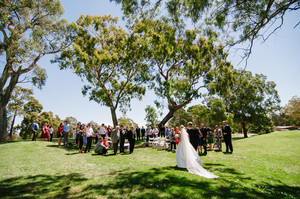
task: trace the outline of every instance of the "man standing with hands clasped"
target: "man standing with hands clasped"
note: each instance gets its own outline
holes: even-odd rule
[[[230,153],[234,152],[233,151],[233,149],[231,139],[231,130],[230,126],[226,124],[226,121],[223,121],[222,131],[224,140],[225,142],[226,148],[226,152],[224,153],[229,153],[228,148],[230,149]]]
[[[117,153],[119,140],[120,134],[119,130],[120,130],[119,126],[116,126],[116,128],[112,130],[111,136],[112,144],[113,142],[113,147],[114,155],[118,154]]]
[[[67,120],[63,123],[65,123],[63,126],[63,131],[64,141],[63,139],[64,146],[67,146],[68,144],[68,137],[70,129],[70,126],[68,120]]]

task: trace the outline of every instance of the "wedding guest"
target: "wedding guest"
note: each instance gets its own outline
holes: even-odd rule
[[[146,130],[142,125],[141,132],[143,141],[145,138]]]
[[[191,143],[195,150],[196,152],[197,148],[197,147],[199,143],[199,133],[195,127],[194,127],[192,122],[189,122],[188,125],[187,132],[189,136],[190,142]]]
[[[36,141],[36,136],[37,138],[39,127],[37,118],[32,124],[32,130],[33,134],[32,141]]]
[[[155,125],[154,128],[152,132],[153,133],[153,137],[157,138],[159,133],[159,131],[157,127]]]
[[[97,144],[100,137],[101,137],[100,132],[100,127],[98,127],[98,129],[96,131],[95,136],[95,140]]]
[[[90,123],[89,123],[86,129],[87,145],[86,143],[85,154],[88,150],[89,153],[90,151],[92,144],[93,135],[94,133]]]
[[[108,132],[107,127],[108,126],[104,125],[105,133],[105,137],[109,136],[108,135]],[[103,142],[105,139],[104,137]]]
[[[83,151],[83,145],[84,143],[83,138],[85,131],[84,126],[82,125],[80,125],[78,133],[78,137],[79,147],[79,153],[82,153]]]
[[[103,137],[101,136],[99,139],[99,140],[95,146],[94,148],[94,152],[100,155],[105,155],[107,153],[108,147],[104,145],[103,141]]]
[[[107,130],[106,132],[105,126],[103,123],[102,126],[100,128],[100,134],[103,138],[103,141],[105,137]]]
[[[166,126],[165,135],[165,136],[168,140],[171,134],[171,130],[172,131],[170,126]]]
[[[74,141],[72,142],[77,145],[79,146],[79,129],[81,125],[81,122],[78,122],[76,128],[75,132],[76,130],[76,134],[75,143],[74,142]]]
[[[180,132],[179,127],[176,127],[175,132],[175,142],[177,146],[179,144],[179,140]]]
[[[125,130],[123,125],[121,125],[120,128],[120,153],[124,153],[124,147],[126,135],[126,130]]]
[[[84,130],[83,137],[83,143],[86,147],[87,143],[87,133],[86,135],[87,128],[84,123],[83,126]]]
[[[128,134],[129,128],[127,125],[125,129],[127,135],[127,132]]]
[[[209,145],[209,151],[212,151],[212,147],[214,142],[214,134],[208,124],[206,128],[207,132],[207,142]]]
[[[74,145],[76,141],[76,137],[77,131],[76,133],[76,128],[73,128],[72,133],[73,143]]]
[[[204,151],[205,156],[207,153],[207,130],[202,123],[200,126],[200,130],[202,134],[202,139]]]
[[[149,140],[149,139],[152,135],[152,131],[151,126],[148,126],[147,130],[146,131],[146,141],[148,144]]]
[[[41,137],[44,142],[46,137],[47,141],[49,141],[49,134],[47,124],[46,122],[42,128],[42,132]]]
[[[110,137],[111,137],[111,134],[112,130],[109,124],[107,127],[107,136]]]
[[[221,139],[222,137],[221,130],[220,130],[218,125],[216,125],[215,128],[214,132],[214,136],[215,140],[214,138],[214,143],[213,147],[215,151],[221,151],[222,149],[222,143]]]
[[[115,126],[117,127],[113,130],[112,131],[111,135],[111,139],[113,146],[114,155],[118,154],[117,153],[119,140],[120,134],[120,128],[119,126]]]
[[[203,139],[202,138],[203,136],[200,130],[201,129],[197,127],[196,130],[198,131],[199,139],[198,147],[197,148],[198,154],[202,154]]]
[[[174,128],[171,128],[170,138],[169,136],[170,140],[171,148],[171,150],[173,150],[173,146],[175,151],[176,149],[175,134],[175,132]]]
[[[51,127],[53,126],[49,124],[48,127],[50,138],[50,142],[52,142],[53,134],[54,129]]]
[[[103,145],[107,147],[108,149],[109,146],[108,137],[107,135],[103,141]]]
[[[137,140],[140,140],[140,136],[141,130],[138,125],[136,128],[136,132]]]
[[[233,151],[233,149],[231,139],[231,129],[229,125],[225,123],[227,122],[225,121],[223,121],[222,131],[224,140],[225,141],[226,149],[226,153],[229,153],[229,150],[227,149],[230,149],[230,153],[234,152]]]
[[[59,128],[58,126],[58,131],[57,135],[58,139],[58,147],[62,146],[61,145],[61,141],[63,137],[63,123],[60,123]]]
[[[160,131],[160,135],[161,137],[165,137],[165,126],[163,126],[159,129]]]
[[[68,144],[68,137],[70,129],[70,126],[68,121],[66,119],[64,126],[63,124],[63,129],[64,141],[63,139],[64,146],[67,146]]]
[[[131,126],[130,130],[127,132],[127,135],[129,143],[130,147],[129,145],[130,150],[130,154],[133,153],[134,149],[135,141],[135,135],[134,126]]]

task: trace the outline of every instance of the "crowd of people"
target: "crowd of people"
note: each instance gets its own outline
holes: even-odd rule
[[[91,151],[92,143],[96,144],[94,148],[95,153],[100,154],[106,154],[110,146],[113,150],[113,154],[117,154],[118,148],[120,153],[124,153],[126,138],[129,144],[129,153],[134,153],[135,140],[139,140],[144,139],[147,144],[151,138],[165,137],[170,145],[169,150],[176,150],[176,147],[179,143],[180,131],[179,127],[163,126],[159,130],[157,126],[149,126],[146,128],[137,126],[125,127],[123,125],[112,128],[103,124],[95,131],[93,129],[90,123],[86,125],[78,121],[76,128],[72,129],[73,143],[74,145],[78,145],[79,149],[79,153],[86,153]],[[211,129],[209,125],[204,126],[202,123],[199,128],[195,128],[191,122],[188,125],[187,132],[190,137],[191,143],[199,155],[206,155],[209,150],[222,151],[222,139],[224,139],[226,147],[226,153],[233,152],[231,141],[231,130],[230,126],[226,124],[226,121],[223,121],[223,125],[221,130],[217,124],[214,130]],[[59,125],[57,133],[59,148],[63,138],[63,145],[68,145],[69,132],[71,130],[69,122],[67,120]],[[50,124],[45,123],[42,129],[42,133],[40,137],[44,140],[52,141],[54,130]],[[39,130],[38,122],[36,119],[32,126],[33,136],[32,140],[35,141]]]

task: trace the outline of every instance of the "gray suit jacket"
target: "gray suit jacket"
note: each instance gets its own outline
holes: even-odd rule
[[[111,134],[111,138],[113,143],[117,143],[119,139],[119,135],[118,134],[119,132],[118,131],[114,129]]]

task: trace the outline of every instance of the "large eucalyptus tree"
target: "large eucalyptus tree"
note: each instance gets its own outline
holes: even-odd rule
[[[122,28],[117,26],[117,19],[110,16],[88,16],[81,16],[77,21],[72,24],[72,37],[73,43],[71,47],[62,52],[60,57],[55,60],[60,64],[61,68],[71,68],[74,72],[85,80],[86,84],[83,89],[83,95],[89,94],[89,99],[95,101],[100,104],[110,108],[112,120],[115,127],[118,123],[116,111],[120,108],[124,112],[130,105],[131,98],[136,98],[141,99],[147,89],[144,83],[147,79],[147,70],[145,48],[147,45],[139,34],[129,33]]]
[[[1,61],[0,90],[0,142],[7,140],[8,131],[7,126],[7,105],[11,97],[12,92],[17,84],[23,81],[26,77],[34,75],[31,80],[33,84],[37,85],[38,87],[42,86],[45,82],[46,75],[44,70],[38,67],[38,61],[44,56],[48,54],[53,54],[58,52],[65,48],[68,43],[66,39],[67,33],[66,24],[68,23],[64,20],[60,20],[59,18],[63,13],[63,8],[59,0],[53,0],[49,1],[41,0],[0,0],[0,57]]]

